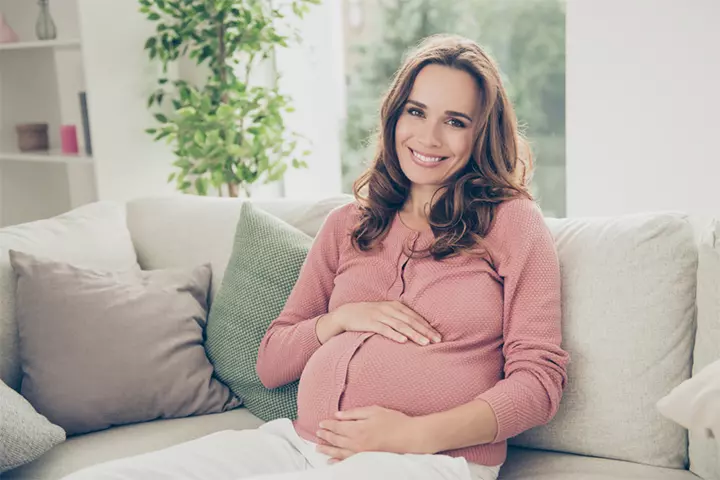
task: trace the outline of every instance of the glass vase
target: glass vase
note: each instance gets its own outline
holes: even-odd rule
[[[49,0],[39,0],[40,12],[36,24],[36,35],[39,40],[54,40],[57,36],[57,30],[49,9]]]

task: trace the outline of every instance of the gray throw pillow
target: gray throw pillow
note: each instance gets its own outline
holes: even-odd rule
[[[209,264],[190,269],[177,269],[142,271],[139,267],[120,272],[111,272],[85,269],[11,250],[10,260],[17,277],[16,306],[22,373],[21,394],[42,414],[52,422],[64,428],[69,435],[104,429],[111,426],[152,420],[220,412],[234,408],[240,404],[225,385],[213,377],[213,368],[206,355],[203,345],[211,271]]]
[[[61,427],[54,425],[43,416],[37,413],[30,403],[14,390],[7,386],[4,382],[0,381],[0,473],[7,471],[32,461],[65,440],[65,433]]]
[[[270,391],[260,382],[256,372],[256,362],[259,345],[271,322],[279,316],[293,288],[313,240],[311,237],[276,217],[254,206],[249,202],[245,202],[242,207],[234,242],[233,251],[221,285],[211,307],[207,329],[206,350],[215,367],[218,378],[225,382],[251,412],[263,420],[268,421],[278,418],[295,418],[297,413],[297,381]]]

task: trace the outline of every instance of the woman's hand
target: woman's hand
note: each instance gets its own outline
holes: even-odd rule
[[[404,343],[409,339],[420,345],[427,345],[431,342],[436,343],[441,342],[441,336],[426,320],[414,311],[399,301],[383,301],[379,302],[362,302],[345,304],[318,320],[317,329],[318,337],[321,343],[325,343],[331,337],[347,331],[362,332],[374,332],[400,343]]]
[[[429,446],[427,429],[423,428],[422,417],[410,417],[398,411],[388,409],[378,406],[369,406],[336,413],[335,419],[324,420],[320,422],[320,430],[315,434],[330,445],[318,445],[316,450],[332,457],[330,464],[360,452],[373,451],[379,452],[424,454],[434,453]]]

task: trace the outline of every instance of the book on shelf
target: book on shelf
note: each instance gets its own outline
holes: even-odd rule
[[[90,131],[88,110],[87,97],[87,93],[83,91],[79,93],[83,131],[85,147],[86,154],[89,156],[92,156],[92,148],[91,135]]]

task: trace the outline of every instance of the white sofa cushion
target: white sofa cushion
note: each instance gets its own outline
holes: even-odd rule
[[[128,203],[128,224],[138,256],[138,260],[143,269],[154,269],[190,266],[210,262],[213,270],[211,293],[213,299],[221,284],[232,250],[241,204],[246,200],[214,197],[200,197],[192,195],[177,195],[173,196],[141,198]],[[296,200],[278,199],[249,200],[262,209],[278,217],[314,237],[328,213],[335,207],[352,201],[352,197],[347,194],[329,198]]]
[[[69,437],[66,441],[33,462],[3,474],[3,480],[18,479],[56,480],[83,468],[103,462],[154,451],[165,448],[209,434],[228,429],[258,428],[263,422],[242,407],[224,413],[163,420],[113,427],[109,429],[78,436]]]
[[[604,218],[547,219],[558,249],[563,285],[563,347],[570,353],[569,380],[558,414],[548,425],[532,429],[510,441],[516,445],[624,460],[665,467],[684,468],[687,458],[687,434],[683,428],[662,416],[655,407],[656,402],[674,387],[690,376],[693,339],[697,256],[692,227],[684,215],[672,213],[656,213]]]
[[[697,330],[694,351],[693,376],[697,374],[711,363],[720,359],[720,221],[714,219],[701,232],[699,248],[699,261],[697,277]],[[693,429],[689,433],[689,448],[690,470],[708,480],[720,480],[720,456],[718,452],[720,445],[720,431],[715,431],[715,439],[709,438],[702,429],[697,430]]]
[[[11,249],[64,262],[73,263],[80,267],[114,271],[128,269],[137,264],[136,256],[126,223],[124,204],[111,202],[96,202],[53,218],[0,229],[0,378],[10,387],[18,391],[20,383],[20,365],[18,353],[18,341],[14,302],[16,279],[9,261],[9,250]]]
[[[655,467],[622,461],[588,457],[562,453],[523,449],[511,447],[508,452],[508,457],[500,472],[499,480],[702,480],[688,470],[680,469]]]

